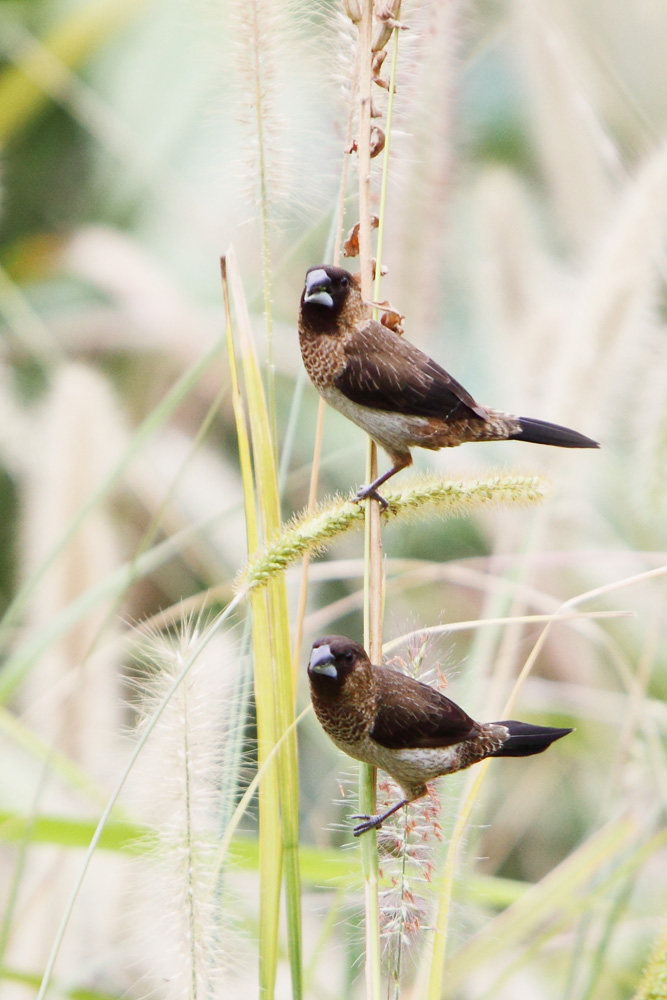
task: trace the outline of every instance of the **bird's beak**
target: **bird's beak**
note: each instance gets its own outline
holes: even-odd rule
[[[314,673],[334,678],[337,678],[338,674],[335,664],[335,659],[329,646],[325,644],[312,650],[308,669],[310,673]]]
[[[330,294],[331,284],[331,280],[325,269],[319,268],[309,272],[306,277],[304,302],[323,305],[332,308],[334,304],[333,296]]]

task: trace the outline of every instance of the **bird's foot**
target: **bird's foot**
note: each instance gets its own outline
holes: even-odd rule
[[[384,814],[378,815],[372,815],[363,814],[359,815],[353,815],[351,819],[359,819],[364,821],[354,827],[353,834],[356,838],[373,829],[379,829],[381,826],[384,819],[386,818]]]
[[[380,495],[376,489],[371,486],[367,486],[359,489],[356,495],[352,500],[353,503],[358,503],[366,499],[373,499],[379,502],[382,510],[386,510],[389,506],[388,502],[384,497]]]
[[[360,819],[365,821],[355,827],[353,831],[354,836],[357,837],[373,829],[379,829],[382,825],[384,821],[403,807],[408,805],[408,799],[403,799],[390,808],[386,812],[376,815],[367,815],[365,814],[352,816],[353,819]]]

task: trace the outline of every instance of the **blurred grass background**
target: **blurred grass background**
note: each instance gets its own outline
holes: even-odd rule
[[[136,622],[178,623],[183,600],[192,609],[224,606],[245,556],[245,524],[219,273],[219,255],[234,244],[260,352],[265,350],[259,178],[267,183],[277,419],[284,518],[306,504],[317,399],[303,375],[295,330],[304,269],[325,259],[340,182],[352,48],[334,4],[49,2],[3,0],[0,4],[0,533],[2,761],[0,776],[3,996],[33,997],[80,860],[81,831],[91,830],[139,726],[144,667]],[[576,726],[576,733],[543,758],[494,765],[476,808],[458,878],[449,944],[448,998],[629,999],[666,914],[665,605],[667,446],[667,341],[664,321],[667,200],[667,9],[662,2],[508,0],[445,4],[425,0],[404,5],[385,251],[384,294],[406,315],[405,331],[486,404],[572,426],[602,442],[599,455],[505,443],[414,456],[447,478],[533,471],[552,481],[553,492],[543,507],[389,526],[384,532],[387,578],[385,640],[431,625],[554,612],[565,602],[593,590],[581,610],[629,610],[637,617],[561,623],[551,629],[515,711],[520,718]],[[181,995],[170,934],[156,930],[173,875],[130,850],[134,831],[167,822],[172,794],[166,751],[138,772],[109,842],[95,859],[61,952],[55,996]],[[359,902],[351,856],[341,853],[340,759],[309,716],[300,727],[301,828],[304,853],[306,995],[362,996],[354,918]],[[428,663],[442,665],[452,697],[478,718],[494,718],[543,627],[523,625],[444,631],[430,641]],[[229,930],[215,916],[217,976],[200,989],[207,995],[255,995],[257,890],[252,818],[245,819],[249,841],[238,843],[220,900],[232,894]],[[215,729],[234,740],[228,806],[252,761],[253,724],[245,627],[240,617],[201,674]],[[361,636],[361,540],[350,536],[312,567],[304,645],[327,630]],[[356,427],[327,412],[320,493],[353,491],[363,479],[365,439]],[[249,11],[256,14],[259,64],[267,111],[266,169],[258,171]],[[463,777],[439,783],[447,831],[466,791]],[[419,933],[414,960],[403,995],[419,997]],[[296,605],[300,572],[286,575],[290,608]],[[280,956],[277,995],[289,995],[285,957]],[[203,822],[204,838],[220,827],[219,811]],[[221,760],[220,744],[202,751],[206,760]],[[308,701],[301,663],[298,704]]]

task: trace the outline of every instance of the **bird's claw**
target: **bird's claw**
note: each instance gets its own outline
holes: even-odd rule
[[[369,487],[361,487],[351,502],[358,503],[369,498],[378,501],[383,511],[388,509],[389,505],[388,501],[374,489]]]
[[[372,815],[363,814],[350,816],[353,819],[365,820],[353,828],[353,834],[356,838],[373,829],[380,829],[384,817],[380,815]]]

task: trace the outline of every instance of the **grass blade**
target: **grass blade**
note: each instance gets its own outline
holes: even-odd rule
[[[256,671],[255,690],[261,762],[285,733],[286,738],[278,753],[275,776],[265,779],[270,825],[260,824],[260,840],[263,832],[271,862],[266,864],[271,886],[271,914],[267,916],[266,931],[271,943],[262,986],[268,997],[273,993],[278,938],[276,885],[284,856],[288,925],[288,942],[294,997],[302,996],[301,925],[301,897],[298,851],[299,834],[297,749],[294,722],[294,700],[286,588],[283,576],[279,574],[269,581],[265,593],[255,592],[251,598],[253,607],[253,641]],[[227,265],[238,323],[241,361],[243,370],[251,434],[254,477],[253,501],[257,500],[263,540],[274,538],[281,530],[280,499],[271,422],[253,342],[249,317],[240,278],[233,255],[227,254]],[[282,832],[280,848],[266,841],[269,836],[276,842],[278,823]],[[256,525],[254,532],[255,549],[258,529]],[[244,478],[244,489],[250,489]]]

